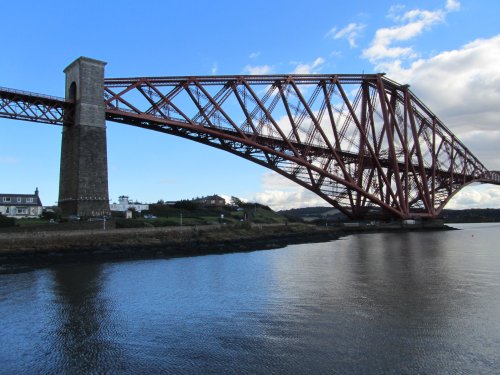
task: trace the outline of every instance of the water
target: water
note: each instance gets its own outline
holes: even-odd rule
[[[277,250],[163,260],[93,263],[52,267],[14,274],[0,274],[0,374],[109,374],[222,373],[244,374],[421,373],[466,373],[497,374],[500,370],[500,224],[460,225],[465,230],[444,232],[363,234],[328,243],[297,245]]]

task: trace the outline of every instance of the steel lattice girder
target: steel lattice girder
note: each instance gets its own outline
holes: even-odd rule
[[[458,190],[472,182],[500,184],[500,173],[487,170],[482,164],[405,85],[400,85],[378,74],[372,75],[325,75],[176,77],[105,79],[104,95],[107,119],[183,137],[227,151],[269,168],[314,192],[350,217],[364,217],[374,208],[381,207],[388,215],[405,218],[417,215],[435,217]],[[73,104],[59,98],[0,88],[0,117],[64,125],[72,125]]]
[[[57,125],[69,124],[72,122],[73,104],[65,101],[64,99],[22,91],[3,88],[0,88],[0,117],[6,118],[45,123]]]
[[[496,175],[486,169],[482,164],[405,85],[399,85],[380,74],[370,75],[324,75],[176,77],[105,79],[105,96],[107,119],[176,135],[220,148],[274,170],[316,193],[350,217],[363,217],[374,207],[380,207],[389,215],[405,218],[417,215],[435,217],[455,192],[465,185],[475,181],[495,183]]]

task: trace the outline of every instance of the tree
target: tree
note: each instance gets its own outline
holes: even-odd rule
[[[232,196],[231,199],[231,204],[235,206],[242,207],[244,206],[244,202],[240,199],[234,196]]]
[[[198,208],[198,204],[196,202],[188,200],[181,200],[176,202],[175,201],[174,207],[178,209],[190,210],[191,211],[195,210]]]

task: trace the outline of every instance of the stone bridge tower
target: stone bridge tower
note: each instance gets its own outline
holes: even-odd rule
[[[84,217],[110,215],[108,187],[107,156],[105,113],[103,97],[104,71],[105,62],[84,57],[80,57],[68,66],[64,71],[66,75],[66,99],[75,103],[75,109],[72,122],[63,127],[61,153],[59,200],[59,205],[64,215],[78,215]]]

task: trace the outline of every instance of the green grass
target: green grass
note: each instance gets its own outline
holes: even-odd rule
[[[15,219],[16,223],[16,225],[26,227],[24,226],[29,226],[45,224],[47,223],[47,221],[42,219],[36,218],[22,218],[18,219]]]
[[[279,223],[283,223],[287,221],[288,220],[284,217],[276,213],[275,212],[260,208],[256,208],[251,216],[250,220],[256,223],[262,224]]]
[[[224,215],[222,222],[229,224],[234,224],[240,222],[246,218],[248,221],[261,224],[272,223],[283,223],[288,220],[284,217],[268,209],[263,208],[258,205],[253,205],[246,207],[245,211],[237,211],[224,207],[215,208],[213,207],[206,208],[200,207],[193,209],[181,209],[170,206],[162,205],[156,205],[148,212],[157,216],[157,219],[152,219],[146,220],[151,226],[180,225],[180,218],[182,213],[182,225],[191,226],[197,225],[216,224],[221,223],[221,215]]]
[[[191,226],[221,224],[221,214],[225,215],[222,222],[228,224],[236,224],[242,222],[246,216],[248,222],[261,224],[282,223],[288,221],[285,217],[278,214],[273,211],[267,210],[260,207],[253,207],[245,211],[234,211],[226,208],[218,209],[204,209],[200,208],[192,211],[179,209],[168,207],[163,212],[165,216],[159,216],[155,219],[146,219],[142,218],[132,219],[126,219],[116,218],[117,228],[163,227],[166,226],[181,226],[181,213],[182,215],[182,226]],[[47,220],[36,218],[24,218],[15,220],[16,226],[26,227],[47,224]]]
[[[247,221],[260,224],[283,223],[287,221],[286,218],[272,211],[259,207],[253,207],[245,212],[243,211],[236,211],[225,208],[217,209],[205,209],[199,208],[195,210],[181,210],[171,207],[167,207],[162,210],[163,215],[158,215],[157,219],[146,219],[142,218],[134,219],[117,219],[117,228],[124,228],[147,227],[181,226],[181,213],[182,215],[182,226],[192,226],[218,224],[222,223],[234,225],[243,221],[246,215]],[[221,214],[225,216],[221,220]]]

